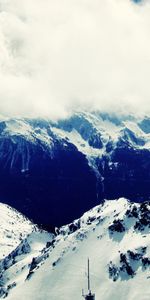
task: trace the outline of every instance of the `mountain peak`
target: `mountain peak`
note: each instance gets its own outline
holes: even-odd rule
[[[110,300],[112,297],[116,300],[137,299],[146,299],[149,289],[147,284],[149,277],[150,253],[149,221],[150,203],[140,204],[131,203],[123,198],[118,200],[106,201],[87,212],[80,218],[65,226],[56,229],[56,234],[53,238],[49,236],[49,241],[44,243],[41,252],[35,251],[40,239],[44,242],[42,235],[46,234],[41,232],[41,239],[37,234],[27,237],[25,244],[29,251],[22,251],[19,255],[17,250],[13,260],[3,273],[3,287],[8,293],[8,300],[23,300],[27,298],[34,300],[47,298],[50,294],[52,300],[57,299],[65,300],[70,299],[76,300],[81,298],[81,294],[82,288],[86,289],[87,278],[85,276],[87,257],[90,257],[92,288],[96,295],[96,299]],[[21,268],[28,262],[28,264],[25,269]],[[13,287],[8,290],[8,286]]]

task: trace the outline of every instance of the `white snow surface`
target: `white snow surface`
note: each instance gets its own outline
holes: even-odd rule
[[[15,282],[16,286],[8,292],[7,300],[44,300],[48,299],[55,300],[73,300],[82,299],[81,291],[83,287],[86,294],[87,290],[87,281],[86,272],[87,258],[90,257],[91,281],[91,286],[92,290],[96,295],[96,300],[148,300],[150,292],[149,279],[150,281],[149,266],[144,265],[144,260],[150,258],[150,243],[149,224],[142,225],[141,229],[135,228],[135,224],[141,219],[143,215],[148,216],[150,209],[150,205],[146,203],[146,209],[143,214],[143,206],[139,204],[131,204],[126,199],[122,198],[118,200],[108,201],[92,209],[86,213],[78,220],[69,225],[64,226],[57,230],[57,235],[51,244],[47,245],[47,247],[43,246],[43,250],[39,252],[38,246],[40,237],[46,242],[47,237],[43,239],[43,232],[39,237],[39,233],[32,233],[26,240],[29,250],[21,256],[16,255],[15,261],[4,273],[5,288]],[[126,265],[122,263],[120,259],[121,255],[125,255],[128,263],[134,272],[133,276],[127,273]],[[122,224],[125,230],[121,232],[108,228],[118,220]],[[109,275],[109,268],[113,263],[118,271],[118,278],[113,282],[114,277]],[[31,263],[34,254],[36,257],[36,263],[31,271]],[[129,253],[139,256],[135,260]]]
[[[70,132],[67,132],[61,129],[57,128],[53,128],[53,132],[59,137],[63,139],[67,139],[68,141],[77,147],[78,151],[79,151],[88,156],[102,156],[103,153],[104,155],[104,148],[102,149],[96,149],[90,146],[88,142],[89,141],[84,140],[82,137],[75,129]]]
[[[31,142],[32,143],[36,143],[37,140],[39,140],[44,144],[48,146],[51,146],[52,142],[52,140],[50,136],[49,136],[46,128],[39,128],[37,125],[36,130],[24,119],[8,119],[6,122],[6,128],[4,131],[4,135],[14,136],[21,136],[25,138],[26,140]]]
[[[106,151],[105,147],[108,142],[112,140],[114,147],[118,141],[124,134],[127,128],[134,134],[137,139],[143,139],[143,145],[136,145],[129,135],[129,141],[134,148],[140,149],[144,148],[149,149],[150,147],[150,134],[145,133],[139,126],[138,123],[139,119],[130,120],[130,115],[128,120],[120,122],[122,124],[116,124],[108,119],[103,120],[101,117],[96,115],[96,113],[79,112],[72,115],[82,120],[82,126],[86,132],[86,120],[88,125],[90,123],[91,128],[95,129],[97,133],[101,135],[101,139],[103,143],[103,149],[97,149],[89,145],[89,141],[83,138],[80,133],[74,128],[70,131],[65,130],[62,128],[58,128],[55,123],[51,123],[51,121],[46,119],[47,125],[49,122],[49,129],[55,134],[57,138],[61,139],[64,144],[64,140],[68,141],[76,146],[78,150],[89,157],[102,156]],[[9,119],[5,120],[6,127],[3,132],[2,136],[8,136],[12,137],[20,136],[25,138],[25,140],[29,141],[34,144],[39,141],[44,145],[50,148],[53,148],[53,137],[50,136],[47,127],[40,128],[38,125],[32,125],[28,119],[19,119]],[[39,118],[39,123],[42,122]]]
[[[21,214],[14,209],[7,205],[2,203],[0,203],[0,259],[1,259],[6,256],[16,248],[20,243],[28,234],[32,232],[35,225],[33,224],[26,218]]]
[[[22,119],[9,119],[3,120],[6,127],[2,130],[1,135],[2,142],[0,145],[1,151],[0,156],[4,155],[4,147],[3,143],[8,137],[15,146],[14,148],[10,147],[9,152],[9,158],[11,158],[11,169],[14,165],[17,157],[21,155],[22,161],[21,171],[24,172],[30,170],[30,162],[32,158],[33,149],[38,145],[53,157],[55,149],[55,143],[58,139],[63,146],[67,148],[68,142],[72,144],[77,148],[79,152],[83,153],[86,157],[90,166],[98,173],[95,164],[95,159],[104,155],[110,156],[112,151],[117,147],[119,141],[123,141],[128,144],[128,146],[138,150],[141,149],[150,149],[150,134],[145,132],[140,128],[139,123],[142,119],[134,118],[130,116],[124,122],[123,120],[119,123],[115,123],[115,121],[111,120],[111,116],[107,116],[104,120],[98,113],[76,112],[72,117],[65,120],[73,129],[69,130],[61,125],[59,127],[59,121],[54,123],[46,119],[44,120],[40,119],[36,120]],[[93,137],[96,143],[96,139],[101,140],[101,145],[95,146],[89,141]],[[110,152],[107,151],[108,144],[110,144]],[[80,133],[84,131],[84,135]],[[94,132],[95,136],[92,136]]]

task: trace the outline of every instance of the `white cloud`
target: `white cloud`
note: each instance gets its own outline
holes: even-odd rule
[[[150,5],[149,0],[138,6],[129,0],[6,0],[0,0],[0,112],[9,115],[20,115],[63,116],[73,108],[81,106],[91,108],[117,110],[121,108],[126,110],[141,111],[150,111]]]

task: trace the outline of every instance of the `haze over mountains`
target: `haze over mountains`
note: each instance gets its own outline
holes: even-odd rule
[[[88,1],[60,0],[56,2],[50,0],[37,0],[0,0],[0,80],[1,84],[0,91],[0,114],[7,116],[49,117],[54,118],[66,117],[74,108],[89,109],[97,109],[109,111],[140,112],[150,112],[149,107],[150,90],[149,83],[150,72],[149,63],[150,44],[149,39],[150,17],[150,0],[144,0],[139,3],[131,0],[122,0]]]
[[[148,300],[150,293],[149,283],[150,253],[150,109],[149,101],[150,97],[150,0],[40,0],[0,0],[0,298],[11,300],[73,300],[82,299],[82,287],[87,294],[86,263],[90,257],[92,292],[96,294],[96,300]]]

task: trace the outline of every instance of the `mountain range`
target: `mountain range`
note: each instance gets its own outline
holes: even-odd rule
[[[45,119],[5,119],[1,118],[0,123],[0,201],[14,207],[35,222],[47,229],[53,230],[55,226],[60,226],[68,223],[77,218],[86,211],[105,199],[115,199],[121,197],[126,197],[132,201],[141,202],[149,199],[150,195],[149,187],[150,183],[150,119],[147,117],[135,117],[131,115],[125,116],[117,116],[113,114],[94,112],[89,113],[85,112],[77,112],[65,119],[56,122]]]

